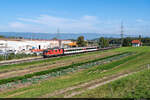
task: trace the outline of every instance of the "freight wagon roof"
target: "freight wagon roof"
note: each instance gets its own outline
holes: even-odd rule
[[[81,47],[71,48],[67,48],[63,50],[73,50],[78,49],[82,49],[87,48],[85,49],[90,48],[98,48],[96,46],[92,47]]]

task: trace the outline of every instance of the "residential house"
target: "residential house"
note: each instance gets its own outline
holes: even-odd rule
[[[142,46],[142,42],[139,40],[133,40],[132,42],[132,46],[135,47],[137,47]]]

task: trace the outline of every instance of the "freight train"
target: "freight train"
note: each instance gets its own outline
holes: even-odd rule
[[[60,56],[73,54],[82,53],[95,51],[102,50],[106,50],[114,48],[114,47],[100,48],[99,48],[95,46],[93,47],[84,47],[70,48],[62,49],[64,48],[58,48],[48,49],[43,51],[43,58],[47,58],[56,56]]]

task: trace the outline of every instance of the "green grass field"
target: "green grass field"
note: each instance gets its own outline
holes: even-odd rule
[[[70,73],[62,76],[50,78],[51,79],[46,80],[36,83],[31,84],[26,86],[20,87],[19,86],[14,88],[7,89],[0,92],[0,97],[4,97],[3,98],[7,97],[11,98],[18,97],[24,98],[31,97],[31,98],[38,97],[67,97],[65,96],[79,91],[82,90],[86,90],[85,92],[80,94],[81,95],[70,96],[73,97],[85,97],[83,98],[92,97],[124,97],[122,98],[127,97],[145,98],[150,97],[149,94],[149,90],[148,92],[149,87],[148,83],[149,81],[149,77],[147,76],[150,76],[149,71],[147,71],[145,66],[150,63],[150,47],[135,47],[137,48],[130,47],[126,47],[124,48],[120,48],[112,50],[106,51],[106,53],[113,52],[119,53],[124,52],[136,52],[136,54],[126,57],[122,58],[119,60],[111,62],[101,65],[92,67],[92,68],[81,70],[77,72],[73,73]],[[86,83],[91,82],[95,80],[104,78],[105,77],[110,77],[114,75],[116,75],[133,72],[137,71],[141,71],[136,74],[132,75],[126,77],[104,85],[99,87],[92,90],[88,90],[87,91],[85,87],[77,87],[82,84]],[[99,52],[94,53],[93,51],[92,53],[86,54],[81,54],[81,56],[84,55],[99,55],[103,54],[103,52],[99,53]],[[60,94],[59,93],[60,90],[65,90],[66,88],[70,88],[72,87],[76,87],[75,89],[72,89]],[[57,92],[58,90],[58,94],[51,96],[52,93]],[[108,88],[109,86],[113,89],[109,90],[111,88]],[[134,88],[129,88],[132,86]],[[116,91],[112,93],[112,91]],[[67,59],[71,59],[71,56],[70,58]],[[131,94],[133,93],[134,95]]]
[[[115,81],[99,87],[89,91],[86,91],[85,93],[75,96],[77,98],[149,98],[150,96],[150,83],[149,85],[150,81],[150,70],[147,69],[145,70],[132,75],[126,77]]]

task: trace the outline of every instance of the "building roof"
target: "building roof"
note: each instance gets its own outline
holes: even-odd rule
[[[76,46],[77,45],[76,42],[72,42],[72,43],[67,44],[71,46]]]
[[[139,40],[134,40],[133,39],[132,44],[141,44],[143,43]]]
[[[76,42],[72,42],[70,43],[66,43],[63,45],[73,46],[77,46],[77,43]]]

